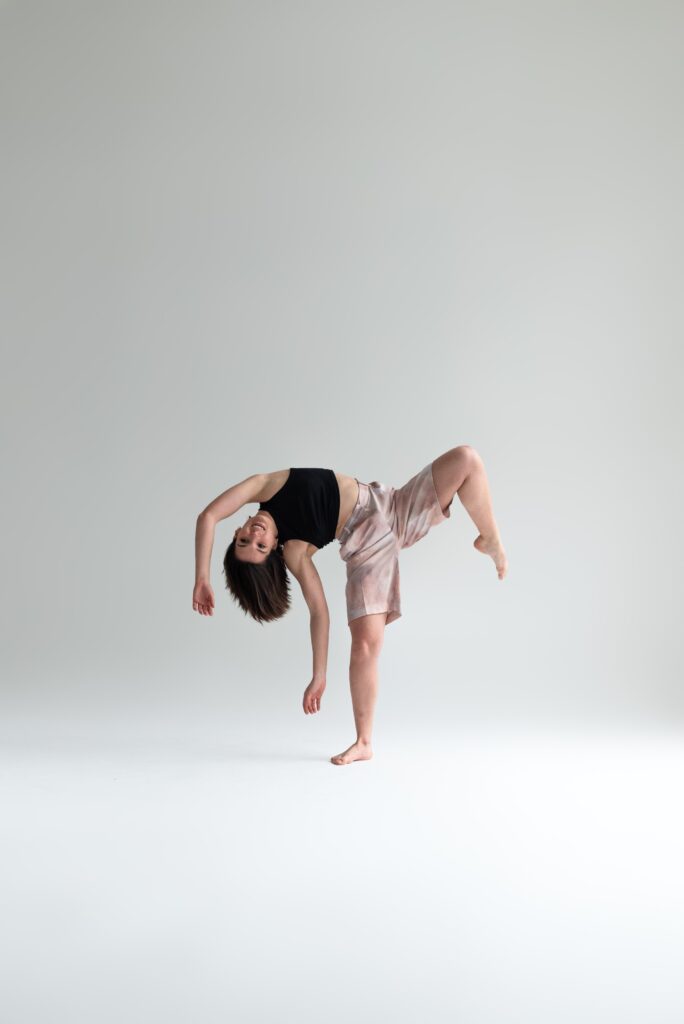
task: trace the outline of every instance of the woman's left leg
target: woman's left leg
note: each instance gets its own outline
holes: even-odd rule
[[[353,761],[370,759],[373,755],[371,741],[374,713],[378,689],[378,664],[380,652],[383,644],[387,612],[380,612],[357,617],[349,623],[352,638],[349,670],[350,674],[350,684],[357,739],[347,750],[331,758],[333,764],[347,764]]]

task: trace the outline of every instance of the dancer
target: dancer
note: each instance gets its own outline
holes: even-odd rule
[[[209,570],[216,523],[237,513],[246,504],[259,503],[258,511],[236,529],[223,561],[226,586],[236,604],[261,625],[281,618],[291,606],[289,572],[298,581],[310,613],[310,631],[313,653],[312,679],[305,690],[302,703],[305,714],[319,712],[326,683],[330,615],[321,581],[312,559],[318,550],[338,539],[340,556],[346,565],[346,608],[351,637],[349,673],[357,740],[330,761],[339,765],[372,758],[371,734],[378,687],[378,663],[386,626],[401,617],[399,551],[414,544],[450,516],[453,498],[457,495],[479,532],[473,547],[493,560],[500,581],[507,575],[507,560],[494,516],[486,471],[481,456],[472,446],[463,444],[445,451],[398,488],[376,481],[369,483],[325,468],[293,468],[251,475],[215,498],[198,516],[196,532],[196,576],[192,608],[202,615],[212,615],[215,603]]]

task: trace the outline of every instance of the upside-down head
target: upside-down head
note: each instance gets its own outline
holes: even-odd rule
[[[260,511],[254,516],[250,516],[245,524],[235,530],[234,537],[226,551],[223,564],[227,588],[234,600],[244,611],[261,624],[281,618],[291,608],[290,583],[284,559],[282,547],[279,543],[276,524],[268,513]]]

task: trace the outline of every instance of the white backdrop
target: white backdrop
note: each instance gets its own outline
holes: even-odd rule
[[[681,333],[682,11],[669,4],[523,4],[3,4],[2,12],[4,375],[4,694],[12,707],[94,710],[172,699],[185,711],[232,709],[247,700],[288,713],[308,680],[310,649],[304,600],[266,634],[236,611],[223,587],[220,563],[233,531],[255,507],[219,525],[212,563],[219,607],[212,620],[192,614],[194,519],[212,497],[250,473],[310,464],[399,485],[449,446],[470,442],[485,458],[511,571],[504,584],[470,545],[477,532],[457,501],[452,520],[402,556],[404,618],[385,634],[384,669],[397,705],[415,715],[416,691],[447,714],[681,719],[679,613],[683,580],[677,530],[681,501],[680,337]],[[317,557],[332,614],[330,674],[345,689],[348,634],[344,612],[344,567],[335,541]]]

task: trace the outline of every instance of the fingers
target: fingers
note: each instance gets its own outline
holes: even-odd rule
[[[198,585],[193,589],[193,598],[192,605],[194,610],[203,615],[213,615],[213,611],[215,604],[215,598],[213,588],[207,584]]]

